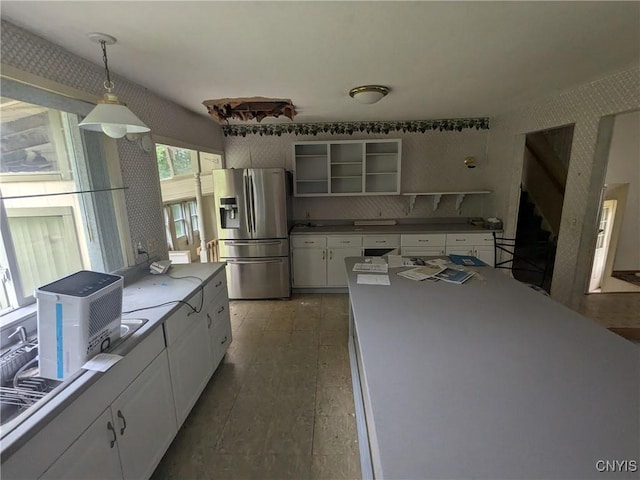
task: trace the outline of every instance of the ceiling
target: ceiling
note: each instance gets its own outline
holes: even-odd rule
[[[115,2],[1,1],[1,17],[102,66],[101,48],[87,39],[88,32],[103,32],[117,37],[118,43],[107,48],[110,70],[207,117],[203,101],[216,98],[255,96],[291,98],[298,112],[294,122],[422,120],[493,116],[640,63],[640,2],[424,2],[420,1],[362,2],[292,1],[288,2],[206,1]],[[376,105],[362,105],[348,96],[349,89],[362,84],[387,85],[392,91]],[[290,122],[284,118],[267,118],[261,123]]]

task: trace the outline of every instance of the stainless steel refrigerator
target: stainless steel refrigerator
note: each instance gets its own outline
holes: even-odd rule
[[[272,168],[268,169],[236,169],[214,170],[213,174],[219,253],[221,261],[227,262],[227,276],[229,299],[252,299],[285,298],[290,297],[290,268],[287,212],[290,192],[287,172],[283,169]]]

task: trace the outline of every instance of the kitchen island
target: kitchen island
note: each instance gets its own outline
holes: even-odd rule
[[[350,301],[350,351],[363,477],[392,479],[495,478],[638,478],[640,447],[640,347],[490,267],[478,267],[476,277],[461,285],[442,282],[417,282],[394,274],[399,270],[389,270],[390,286],[358,284],[353,265],[363,258],[347,258],[346,263]]]

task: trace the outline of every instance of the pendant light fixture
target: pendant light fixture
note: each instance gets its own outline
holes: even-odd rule
[[[135,134],[148,132],[151,130],[144,123],[123,104],[119,101],[116,95],[112,93],[114,84],[110,77],[106,49],[106,45],[113,45],[117,41],[115,37],[101,33],[89,33],[90,40],[100,44],[102,49],[106,75],[106,80],[103,85],[107,91],[95,107],[83,121],[79,123],[79,127],[87,130],[103,132],[110,137],[115,138],[121,138],[128,134]]]

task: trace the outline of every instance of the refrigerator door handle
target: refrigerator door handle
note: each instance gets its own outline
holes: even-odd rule
[[[251,233],[252,231],[252,222],[251,218],[253,213],[252,211],[250,197],[251,193],[249,187],[249,178],[246,171],[243,178],[244,182],[245,205],[247,205],[246,211],[247,213],[247,217],[246,219],[248,232]]]
[[[253,177],[251,173],[249,173],[250,198],[250,206],[252,214],[251,213],[252,223],[252,231],[256,233],[256,221],[255,198],[255,188],[253,180]]]
[[[277,259],[267,260],[236,260],[228,259],[224,260],[228,263],[233,264],[254,264],[275,263],[280,263],[284,261],[280,258],[275,258]]]

